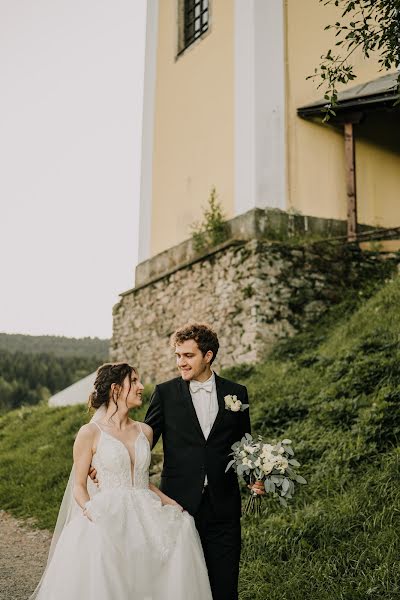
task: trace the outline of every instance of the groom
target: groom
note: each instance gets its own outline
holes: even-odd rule
[[[154,446],[161,435],[163,439],[164,461],[161,477],[161,490],[180,504],[193,516],[201,539],[214,600],[238,600],[238,581],[241,538],[240,518],[241,514],[241,502],[238,481],[233,470],[225,471],[232,445],[251,430],[248,409],[233,411],[227,408],[225,397],[235,395],[243,405],[248,404],[247,390],[244,386],[220,377],[210,369],[220,346],[216,333],[205,324],[193,323],[178,329],[172,337],[171,342],[175,350],[177,365],[181,376],[155,386],[145,421],[154,431]],[[261,492],[262,485],[255,484],[255,491]]]

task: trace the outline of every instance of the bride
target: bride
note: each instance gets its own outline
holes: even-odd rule
[[[193,519],[180,505],[149,482],[150,449],[152,444],[152,428],[128,417],[128,410],[142,405],[141,396],[143,389],[136,369],[125,363],[104,364],[98,369],[93,391],[88,404],[97,411],[92,420],[81,428],[77,435],[73,449],[74,465],[60,511],[46,569],[41,581],[31,598],[37,600],[170,600],[212,600],[207,571],[200,541]],[[87,476],[91,464],[97,470],[98,490]]]

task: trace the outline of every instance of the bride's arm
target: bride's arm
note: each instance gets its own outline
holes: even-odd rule
[[[170,505],[175,506],[183,511],[183,507],[174,500],[162,492],[154,485],[150,483],[148,488],[157,495],[160,499],[163,505]],[[145,434],[149,441],[150,447],[152,447],[153,437],[153,432],[152,427],[145,423],[143,423],[142,426]]]
[[[79,431],[74,444],[73,453],[75,472],[75,476],[73,494],[76,501],[83,510],[86,503],[90,500],[89,494],[87,488],[87,478],[93,455],[93,449],[95,433],[89,425],[84,425]]]

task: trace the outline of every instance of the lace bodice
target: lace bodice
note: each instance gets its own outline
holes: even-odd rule
[[[100,431],[100,435],[97,446],[97,450],[93,457],[92,464],[97,472],[97,476],[100,491],[116,488],[139,489],[148,489],[149,483],[149,470],[151,455],[149,443],[147,438],[141,430],[133,444],[134,448],[134,464],[132,465],[131,455],[126,445],[115,437],[107,433],[97,424]]]

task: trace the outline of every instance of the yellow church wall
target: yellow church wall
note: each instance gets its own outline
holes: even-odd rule
[[[323,93],[312,80],[305,80],[319,63],[319,57],[330,47],[334,49],[333,32],[323,30],[326,24],[335,23],[339,14],[334,6],[324,6],[317,0],[286,0],[286,47],[287,57],[286,70],[287,116],[288,208],[308,215],[346,219],[346,196],[344,162],[344,141],[342,133],[329,125],[316,124],[299,118],[296,113],[297,108],[320,99]],[[380,127],[375,126],[370,115],[366,123],[355,128],[356,137],[372,129],[374,133],[367,142],[362,137],[356,141],[356,173],[359,198],[359,222],[386,225],[400,224],[400,203],[396,202],[400,168],[399,158],[400,146],[399,141],[391,140],[391,144],[384,144],[394,116],[380,116]],[[358,52],[352,56],[357,77],[350,85],[356,85],[386,74],[379,71],[377,62],[372,58],[367,62]],[[394,126],[399,130],[398,116]]]
[[[357,189],[359,220],[379,227],[400,227],[400,113],[376,113],[354,128],[358,140],[356,150]]]
[[[234,177],[233,171],[234,149],[234,55],[234,3],[230,0],[219,0],[211,3],[209,32],[177,58],[177,47],[178,33],[176,0],[162,0],[159,4],[156,93],[154,131],[152,213],[150,253],[154,255],[190,237],[190,224],[201,219],[212,187],[216,187],[218,197],[227,218],[233,217]]]
[[[190,225],[200,220],[212,187],[216,187],[219,200],[227,218],[235,217],[235,129],[237,122],[235,111],[235,2],[231,0],[213,0],[210,4],[210,23],[208,32],[178,57],[178,0],[161,0],[159,4],[154,122],[151,174],[152,189],[151,193],[150,242],[147,254],[152,256],[190,237]],[[286,122],[286,209],[318,217],[346,219],[346,195],[343,133],[339,128],[307,121],[297,116],[297,108],[321,98],[323,93],[312,80],[305,80],[318,64],[322,53],[334,45],[333,32],[323,30],[326,24],[335,22],[338,16],[337,7],[324,5],[318,0],[283,0],[286,62],[282,66],[285,72]],[[363,124],[355,126],[356,144],[356,169],[360,222],[383,226],[400,225],[400,204],[397,200],[400,168],[399,128],[399,116],[382,114],[368,117]],[[358,77],[351,85],[356,85],[382,75],[375,60],[366,61],[356,52],[353,56]]]

